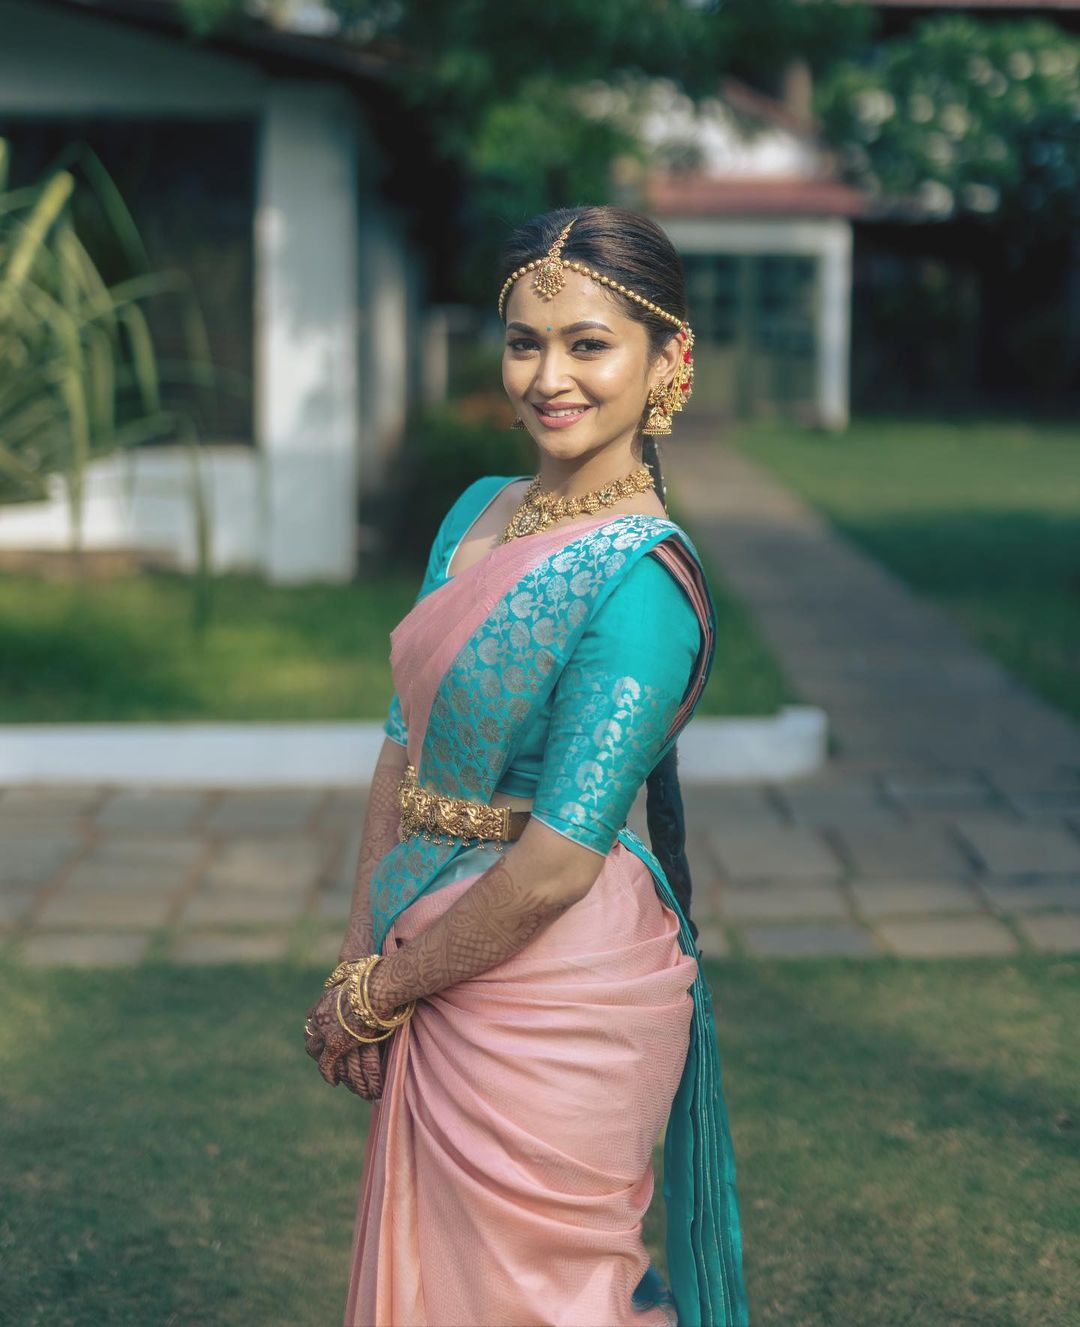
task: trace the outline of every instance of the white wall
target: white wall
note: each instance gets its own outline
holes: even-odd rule
[[[0,114],[131,114],[193,118],[248,114],[259,117],[255,238],[255,453],[204,442],[213,501],[218,514],[214,566],[263,569],[272,580],[347,579],[354,567],[356,495],[362,460],[399,440],[410,387],[406,368],[408,327],[405,243],[377,197],[374,151],[349,90],[336,83],[271,77],[245,61],[96,17],[39,6],[32,0],[0,0]],[[129,508],[112,459],[91,466],[84,532],[85,546],[170,548],[186,562],[185,462],[181,450],[162,449],[136,457],[140,498]],[[0,511],[0,547],[67,547],[70,535],[65,504],[60,498]],[[361,309],[361,267],[367,274],[369,308]],[[364,316],[372,322],[364,356],[359,335]]]
[[[265,457],[265,522],[263,564],[272,581],[349,580],[355,561],[355,506],[359,465],[358,244],[355,107],[347,94],[333,87],[292,81],[273,85],[268,94],[259,148],[256,220],[256,433]]]

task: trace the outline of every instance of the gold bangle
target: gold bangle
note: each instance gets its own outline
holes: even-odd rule
[[[341,1008],[341,997],[345,990],[345,984],[338,987],[336,1003],[337,1017],[342,1028],[352,1037],[359,1042],[368,1044],[380,1042],[389,1038],[392,1034],[392,1030],[377,1037],[367,1037],[359,1034],[349,1027],[345,1021]]]
[[[377,961],[379,956],[373,953],[356,960],[344,960],[338,963],[324,983],[324,989],[329,989],[334,985],[342,981],[353,971]]]
[[[397,1006],[397,1011],[385,1019],[376,1012],[371,1004],[369,993],[369,978],[377,963],[371,963],[358,977],[359,997],[365,1021],[381,1027],[393,1029],[407,1021],[413,1014],[416,1003],[415,999],[405,1005]],[[383,956],[378,955],[376,960],[380,962]]]

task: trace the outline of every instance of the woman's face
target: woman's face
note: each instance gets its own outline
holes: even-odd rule
[[[507,320],[503,358],[503,383],[509,399],[540,448],[554,459],[571,460],[630,445],[640,422],[650,388],[672,378],[682,346],[674,334],[658,357],[650,354],[645,325],[624,315],[615,300],[592,278],[564,268],[565,286],[553,299],[544,299],[532,289],[531,273],[516,280],[509,293],[505,311]]]

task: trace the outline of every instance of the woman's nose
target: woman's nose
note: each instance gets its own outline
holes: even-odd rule
[[[534,389],[541,396],[550,397],[573,386],[573,380],[569,373],[569,365],[566,357],[559,349],[549,349],[541,352],[534,382]]]

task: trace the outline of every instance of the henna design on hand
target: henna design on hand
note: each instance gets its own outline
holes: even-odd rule
[[[373,951],[374,941],[368,894],[373,871],[398,841],[401,814],[398,792],[403,760],[400,769],[394,760],[379,763],[374,772],[368,798],[349,921],[340,952],[340,958],[357,958]]]
[[[486,970],[518,952],[576,902],[576,896],[560,896],[538,885],[517,884],[506,862],[498,862],[482,874],[430,928],[407,945],[384,957],[371,973],[368,991],[373,1009],[384,1017],[409,1000],[423,998]]]

